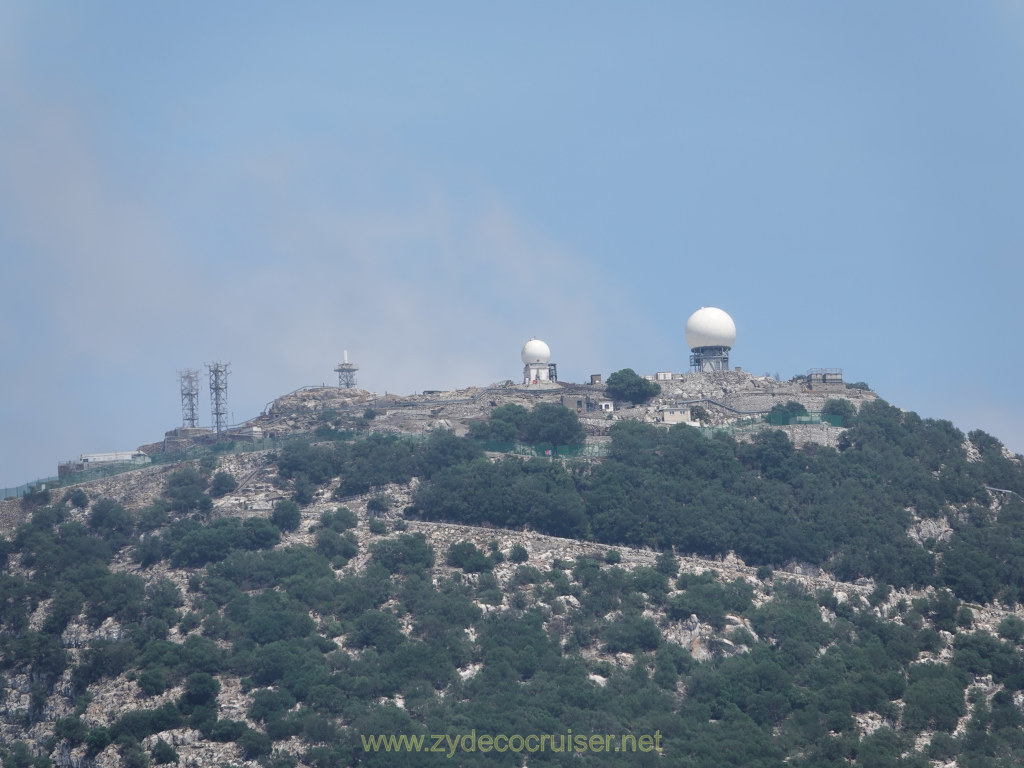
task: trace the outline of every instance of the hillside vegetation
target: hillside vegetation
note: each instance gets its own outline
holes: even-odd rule
[[[1024,622],[1016,613],[1024,583],[1024,471],[994,438],[871,401],[849,419],[838,450],[813,446],[797,451],[781,431],[764,431],[747,443],[686,428],[616,422],[608,458],[594,463],[487,457],[475,441],[438,430],[419,442],[392,435],[335,433],[336,440],[293,443],[261,459],[255,477],[272,489],[273,507],[256,510],[226,466],[185,464],[165,473],[159,491],[141,503],[75,488],[58,497],[30,496],[31,516],[0,545],[0,662],[3,666],[3,766],[217,764],[284,766],[411,765],[542,765],[805,766],[1009,766],[1024,763]],[[397,754],[368,746],[367,738],[384,735],[432,736],[563,734],[657,736],[659,751],[414,751]],[[555,423],[507,408],[474,430],[477,437],[531,434]],[[844,584],[825,589],[785,572],[828,572]],[[741,577],[711,563],[734,553],[757,573]],[[440,547],[432,532],[452,523],[476,527],[457,537]],[[573,557],[549,557],[558,543],[539,534],[578,540]],[[682,555],[704,557],[708,567],[680,567]],[[558,434],[575,429],[558,409]]]

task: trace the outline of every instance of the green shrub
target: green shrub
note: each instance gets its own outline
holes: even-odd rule
[[[1024,635],[1024,621],[1015,616],[1008,616],[1001,621],[997,630],[998,636],[1014,644],[1019,644]]]
[[[450,566],[462,569],[468,573],[476,573],[491,570],[493,564],[473,543],[464,541],[451,544],[445,562]]]
[[[654,569],[670,578],[675,578],[679,571],[680,563],[679,559],[675,556],[671,550],[665,550],[658,555]]]
[[[88,520],[88,525],[90,529],[106,539],[116,535],[122,542],[133,532],[134,522],[132,515],[120,504],[109,498],[98,499],[93,505]]]
[[[153,761],[156,765],[169,764],[177,764],[179,761],[179,756],[175,750],[163,739],[159,739],[151,750],[151,754]]]
[[[544,577],[540,570],[532,566],[526,565],[519,566],[509,581],[509,587],[515,587],[532,584],[537,584],[544,581]]]
[[[821,413],[823,417],[829,417],[836,416],[842,418],[842,426],[847,427],[852,427],[856,416],[856,408],[849,400],[838,398],[827,399],[822,409]]]
[[[293,531],[297,529],[301,522],[301,512],[299,507],[295,502],[288,500],[279,500],[275,505],[270,517],[270,522],[283,532]]]
[[[652,651],[657,649],[661,642],[661,634],[655,622],[649,618],[639,617],[624,617],[607,626],[603,633],[606,645],[606,651],[610,653]]]
[[[393,499],[389,496],[385,494],[378,494],[368,500],[366,506],[368,512],[372,515],[378,515],[386,513],[393,506]]]
[[[219,682],[210,674],[203,672],[195,672],[188,676],[185,685],[185,689],[178,704],[184,712],[188,712],[195,707],[209,704],[215,701],[220,688]]]
[[[218,719],[209,730],[209,737],[212,741],[221,742],[228,742],[235,741],[241,737],[245,732],[247,727],[245,722],[226,719]]]
[[[403,534],[391,539],[378,542],[371,546],[372,559],[381,565],[391,573],[407,573],[429,568],[433,566],[435,561],[434,552],[421,532],[414,534]]]
[[[145,696],[152,696],[162,694],[168,687],[165,672],[162,668],[157,667],[155,668],[147,668],[140,673],[135,681]]]
[[[903,695],[905,705],[903,719],[905,726],[914,732],[929,729],[951,733],[966,710],[964,702],[964,690],[967,680],[967,675],[951,666],[927,662],[910,666],[909,683]]]
[[[205,493],[205,483],[200,473],[194,469],[184,468],[176,471],[168,477],[165,487],[165,495],[168,499],[170,509],[181,512],[208,511],[210,498]]]
[[[244,758],[248,760],[257,759],[271,753],[273,745],[271,738],[265,733],[248,728],[240,737],[235,740],[242,751]]]
[[[319,521],[321,526],[341,533],[348,529],[355,528],[358,523],[358,518],[355,513],[345,506],[340,506],[336,510],[324,512],[321,516]]]
[[[89,503],[89,499],[88,496],[82,488],[74,488],[65,495],[65,499],[73,506],[79,509],[83,509],[87,507]]]
[[[93,759],[105,749],[112,741],[110,733],[106,727],[101,726],[90,729],[85,738],[86,751],[85,754],[88,759]]]
[[[315,550],[333,562],[342,564],[358,554],[358,546],[356,538],[351,532],[343,535],[332,529],[325,528],[318,531],[315,535]]]
[[[215,498],[223,496],[234,491],[238,486],[237,480],[229,473],[225,471],[218,471],[213,477],[210,489],[210,495]]]
[[[66,740],[71,746],[75,746],[84,742],[89,732],[89,730],[85,723],[77,716],[71,716],[58,719],[54,725],[54,738],[61,740]]]

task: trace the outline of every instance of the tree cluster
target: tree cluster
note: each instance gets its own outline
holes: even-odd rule
[[[486,422],[473,422],[470,426],[470,436],[476,440],[556,446],[561,445],[574,445],[584,442],[585,432],[575,412],[555,404],[539,403],[531,410],[515,404],[509,404],[493,409]]]
[[[525,525],[549,534],[592,538],[603,543],[663,547],[714,557],[734,551],[748,563],[775,568],[795,560],[827,568],[843,579],[870,577],[890,584],[948,587],[966,599],[1018,601],[1024,582],[1024,504],[1009,496],[995,519],[989,514],[987,485],[1024,491],[1024,471],[981,433],[971,437],[983,446],[981,461],[968,462],[963,434],[947,421],[924,419],[879,401],[865,404],[855,416],[838,403],[829,409],[851,420],[837,452],[823,449],[797,450],[781,431],[765,430],[743,444],[721,434],[709,439],[683,424],[667,430],[633,421],[614,424],[609,458],[588,468],[514,459],[495,462],[474,461],[452,464],[419,486],[407,514],[429,519],[517,528]],[[920,517],[938,517],[952,505],[967,505],[968,514],[951,517],[954,535],[947,540],[918,544],[907,535],[912,510]]]
[[[606,394],[613,399],[619,401],[627,401],[635,405],[644,403],[661,393],[661,387],[658,383],[645,379],[629,368],[616,371],[609,375],[606,381]]]

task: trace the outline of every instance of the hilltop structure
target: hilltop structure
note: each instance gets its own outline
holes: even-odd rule
[[[544,342],[536,338],[532,338],[524,344],[521,353],[521,358],[524,365],[523,376],[525,385],[543,384],[558,381],[556,364],[550,362],[551,352],[549,346]]]
[[[730,367],[730,354],[736,338],[736,325],[728,313],[718,307],[700,307],[685,322],[685,338],[691,354],[689,372],[660,371],[643,377],[660,385],[659,394],[640,403],[618,402],[607,392],[601,374],[591,374],[588,383],[561,382],[548,343],[533,336],[521,346],[522,383],[509,380],[452,391],[428,390],[407,397],[389,393],[382,396],[355,387],[358,367],[344,350],[343,362],[333,367],[339,378],[337,387],[305,386],[272,402],[259,416],[228,429],[225,402],[227,364],[210,364],[215,430],[194,428],[197,394],[196,371],[181,373],[183,426],[166,433],[163,441],[139,447],[147,455],[175,453],[222,438],[260,443],[295,432],[365,427],[365,413],[373,412],[373,431],[422,434],[441,427],[465,435],[471,422],[486,419],[492,409],[505,405],[518,405],[530,409],[540,402],[557,403],[577,413],[592,442],[606,440],[613,420],[635,420],[666,425],[687,424],[713,430],[725,429],[744,440],[768,423],[762,416],[794,400],[809,414],[801,423],[770,425],[784,428],[794,442],[836,445],[841,427],[819,420],[829,398],[844,398],[858,408],[865,401],[876,397],[871,391],[845,385],[840,368],[813,368],[786,381]],[[61,463],[62,475],[96,465],[81,461]]]
[[[344,349],[343,362],[334,367],[334,371],[338,374],[339,388],[351,389],[356,386],[356,373],[359,369],[355,363],[349,362],[348,355],[348,351]]]
[[[714,307],[701,307],[688,318],[685,328],[685,335],[688,346],[691,350],[690,365],[692,372],[729,371],[729,353],[735,341],[736,329],[734,321],[725,311]]]

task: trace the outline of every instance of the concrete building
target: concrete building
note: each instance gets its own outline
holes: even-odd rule
[[[674,405],[670,406],[665,406],[659,409],[658,414],[658,420],[665,423],[669,424],[686,423],[684,424],[696,425],[691,419],[691,412],[689,406],[681,406]]]

